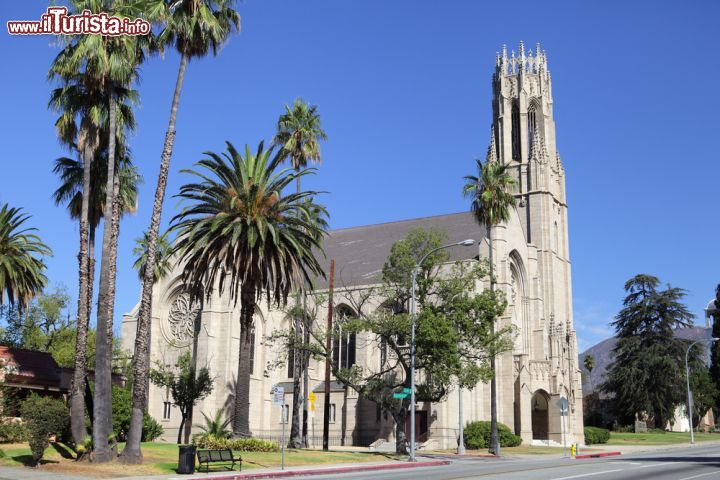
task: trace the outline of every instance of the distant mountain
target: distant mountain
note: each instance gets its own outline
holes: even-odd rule
[[[591,387],[596,388],[604,381],[607,369],[612,360],[612,351],[615,347],[616,343],[616,337],[611,337],[596,344],[580,354],[578,360],[583,373],[583,392],[585,396],[593,390]],[[711,337],[711,329],[700,327],[692,327],[676,330],[676,336],[685,339],[710,341]],[[592,355],[595,359],[596,365],[591,374],[592,382],[590,380],[590,373],[584,368],[584,360],[587,355]],[[709,348],[706,348],[706,357],[709,353]]]

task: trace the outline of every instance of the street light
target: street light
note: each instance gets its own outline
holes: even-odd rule
[[[475,244],[475,240],[471,239],[467,239],[462,241],[438,247],[429,251],[418,261],[413,269],[411,277],[412,281],[411,294],[411,351],[411,400],[410,405],[411,409],[410,456],[410,462],[416,461],[415,454],[416,447],[415,442],[415,404],[416,400],[415,389],[415,341],[416,319],[416,301],[415,296],[417,275],[421,265],[429,255],[437,251],[457,246],[470,246]]]
[[[694,345],[701,342],[700,340],[694,342],[689,345],[686,351],[685,358],[686,373],[687,389],[687,409],[690,431],[690,444],[694,446],[694,435],[693,428],[692,411],[691,388],[690,390],[689,372],[688,357],[690,351]],[[711,343],[717,342],[720,338],[713,337],[711,340]]]

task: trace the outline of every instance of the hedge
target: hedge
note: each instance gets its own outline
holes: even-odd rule
[[[215,449],[229,449],[237,451],[254,452],[275,452],[279,451],[279,447],[277,443],[265,440],[250,438],[229,439],[216,437],[211,435],[202,435],[196,435],[193,439],[193,443],[200,448]]]
[[[467,424],[464,430],[464,437],[466,448],[475,449],[485,449],[490,446],[491,426],[491,421],[476,421]],[[501,447],[512,447],[519,446],[522,442],[522,438],[512,433],[508,426],[498,422],[498,434]]]
[[[584,428],[585,443],[586,445],[599,444],[603,444],[607,443],[610,437],[610,433],[609,430],[602,428],[589,426]]]

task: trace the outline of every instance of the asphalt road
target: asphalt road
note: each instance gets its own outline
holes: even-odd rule
[[[692,448],[672,449],[650,453],[592,459],[551,458],[521,459],[453,458],[451,465],[435,467],[422,467],[392,471],[361,472],[336,476],[314,476],[313,479],[376,480],[384,479],[429,480],[476,479],[499,480],[598,480],[602,479],[625,480],[701,480],[720,479],[720,445],[705,446],[699,445]]]

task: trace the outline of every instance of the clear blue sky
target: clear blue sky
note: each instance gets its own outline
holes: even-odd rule
[[[581,350],[610,334],[608,324],[621,305],[623,282],[636,273],[650,273],[689,291],[687,303],[699,315],[720,279],[718,203],[720,102],[715,92],[720,70],[717,54],[720,3],[715,1],[581,2],[374,1],[248,0],[238,5],[244,27],[216,57],[190,63],[182,97],[164,219],[166,223],[178,204],[172,197],[183,180],[178,171],[198,160],[204,150],[222,150],[226,138],[237,145],[269,139],[284,104],[300,96],[318,105],[330,140],[323,146],[324,166],[308,186],[332,192],[325,197],[335,228],[466,210],[467,205],[460,194],[462,176],[472,172],[474,159],[486,152],[491,114],[491,82],[495,53],[504,42],[514,49],[521,38],[530,46],[539,41],[547,51],[553,80],[558,143],[567,174],[575,317]],[[50,281],[77,290],[77,225],[49,199],[58,182],[50,170],[54,158],[67,154],[55,140],[54,114],[45,109],[51,87],[44,77],[58,48],[53,37],[10,37],[5,30],[6,20],[39,19],[47,4],[29,1],[0,3],[0,52],[4,69],[0,82],[2,100],[0,201],[24,207],[56,254],[48,261]],[[140,287],[131,266],[133,241],[147,227],[163,138],[178,64],[178,55],[171,53],[143,65],[137,134],[130,140],[134,156],[146,180],[141,192],[139,211],[121,224],[116,321],[137,302]]]

